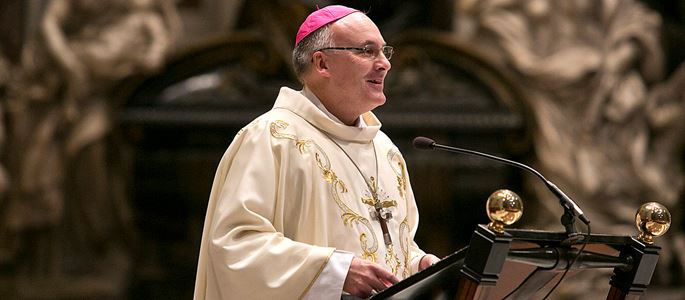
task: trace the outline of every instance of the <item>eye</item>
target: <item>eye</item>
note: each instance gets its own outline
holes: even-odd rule
[[[377,50],[373,49],[372,47],[366,46],[363,49],[364,56],[365,55],[369,57],[375,57],[376,55]]]

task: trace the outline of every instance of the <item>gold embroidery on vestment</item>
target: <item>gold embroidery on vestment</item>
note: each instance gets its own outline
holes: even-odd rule
[[[341,194],[345,193],[348,191],[343,181],[339,179],[330,166],[330,160],[323,150],[317,143],[310,139],[298,139],[295,135],[282,132],[290,125],[288,123],[278,119],[270,124],[270,132],[273,137],[279,139],[286,139],[294,141],[297,148],[301,154],[304,154],[311,145],[315,148],[314,157],[317,166],[322,172],[323,179],[330,184],[330,188],[331,194],[335,202],[342,211],[341,217],[345,226],[352,226],[353,223],[362,225],[370,234],[372,241],[370,247],[369,245],[366,233],[362,232],[359,238],[362,251],[362,258],[375,262],[378,249],[378,240],[373,230],[369,220],[357,213],[347,206],[341,198]]]
[[[398,269],[401,267],[401,263],[394,251],[394,248],[392,244],[391,244],[387,246],[387,251],[385,259],[386,265],[390,267],[393,274],[397,274]]]
[[[376,262],[376,251],[369,251],[369,249],[367,243],[366,235],[367,234],[363,233],[360,236],[360,243],[362,246],[363,251],[362,256],[363,259],[373,262]]]
[[[397,178],[397,188],[400,195],[404,201],[406,210],[404,218],[400,224],[399,228],[400,242],[400,248],[404,257],[404,265],[402,273],[403,278],[406,278],[410,276],[410,256],[409,249],[411,242],[411,229],[408,222],[409,210],[406,197],[406,193],[408,178],[403,158],[397,150],[393,149],[388,151],[387,156],[389,163]]]

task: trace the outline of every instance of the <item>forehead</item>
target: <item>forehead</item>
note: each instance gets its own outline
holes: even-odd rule
[[[385,42],[379,30],[372,20],[362,13],[353,13],[335,22],[330,26],[333,33],[333,40],[339,43],[354,43],[354,45],[371,44],[384,45]]]

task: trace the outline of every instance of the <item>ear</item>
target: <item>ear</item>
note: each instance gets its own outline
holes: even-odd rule
[[[322,52],[318,51],[313,53],[312,58],[312,69],[313,71],[321,76],[326,77],[330,77],[330,75],[328,67],[328,62],[326,58],[323,54]]]

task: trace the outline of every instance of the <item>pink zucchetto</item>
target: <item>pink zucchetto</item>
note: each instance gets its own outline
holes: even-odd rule
[[[340,5],[331,5],[317,10],[311,13],[300,26],[296,36],[295,47],[303,39],[321,27],[338,20],[352,13],[360,11],[355,9]]]

